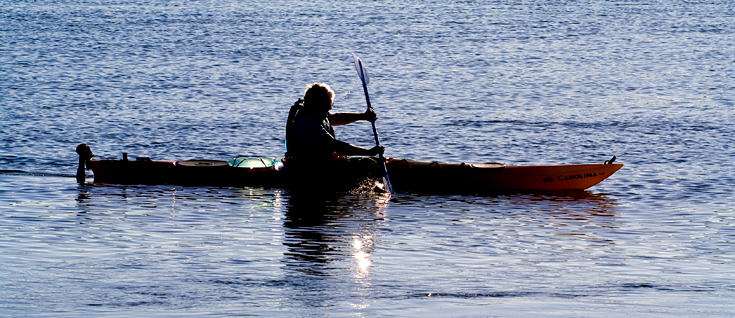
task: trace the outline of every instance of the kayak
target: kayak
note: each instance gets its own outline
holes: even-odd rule
[[[507,165],[499,163],[450,163],[387,158],[386,165],[393,188],[397,191],[413,191],[437,193],[491,193],[513,191],[539,191],[584,190],[600,183],[622,168],[624,164],[614,163],[614,158],[601,164],[588,164],[529,166]],[[92,152],[80,151],[80,161],[78,176],[83,183],[85,167],[92,170],[95,183],[140,184],[214,185],[231,186],[257,186],[281,188],[289,188],[292,184],[288,167],[281,160],[267,157],[237,157],[226,161],[210,160],[156,161],[142,156],[130,161],[125,153],[122,160],[112,159],[91,160]],[[340,172],[330,174],[330,178],[347,175],[379,180],[381,175],[377,159],[369,157],[347,158]],[[347,174],[345,168],[352,170]]]

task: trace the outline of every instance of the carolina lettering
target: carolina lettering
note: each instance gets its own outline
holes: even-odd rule
[[[559,175],[557,179],[560,181],[563,181],[580,179],[592,177],[598,177],[597,173],[593,172],[593,173],[576,174],[570,175]]]

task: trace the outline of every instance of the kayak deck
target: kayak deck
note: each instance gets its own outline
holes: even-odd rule
[[[138,160],[134,161],[116,160],[92,160],[87,163],[87,167],[93,171],[95,183],[144,184],[168,184],[191,185],[244,185],[277,186],[281,184],[282,175],[277,173],[276,167],[265,167],[259,168],[237,167],[230,166],[226,161],[208,160],[166,161]]]

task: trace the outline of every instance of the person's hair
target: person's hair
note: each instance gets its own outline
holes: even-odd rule
[[[326,84],[318,83],[312,83],[314,84],[307,85],[303,100],[304,100],[304,109],[311,109],[316,108],[320,109],[327,108],[327,109],[331,108],[331,104],[335,94],[333,90]],[[329,101],[325,101],[325,97],[328,97]]]

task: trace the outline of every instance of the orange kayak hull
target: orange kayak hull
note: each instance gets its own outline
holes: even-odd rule
[[[584,190],[596,185],[609,177],[622,168],[624,164],[588,164],[566,165],[532,166],[507,166],[500,164],[454,164],[434,162],[425,162],[393,159],[388,162],[387,166],[391,181],[396,189],[406,189],[437,192],[450,192],[454,190],[465,192],[486,193],[490,192],[543,190],[548,191],[571,190]]]
[[[530,166],[508,166],[496,172],[478,174],[469,181],[486,190],[498,189],[517,190],[582,190],[587,189],[598,184],[622,168],[623,164],[580,164],[574,165]]]

